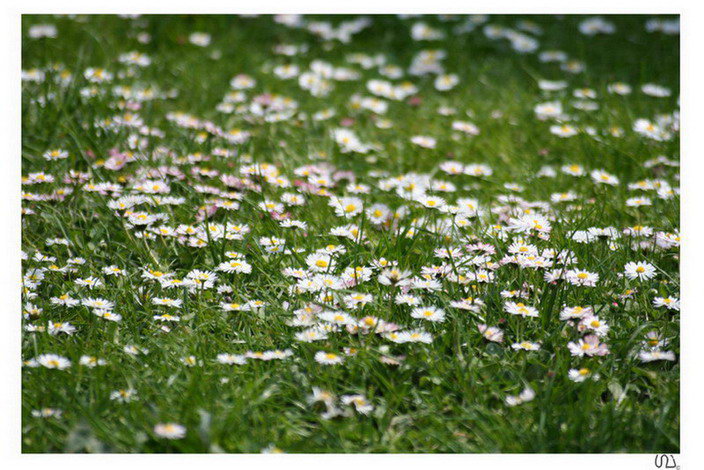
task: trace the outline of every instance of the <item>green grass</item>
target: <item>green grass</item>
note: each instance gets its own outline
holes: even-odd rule
[[[528,17],[542,28],[539,51],[558,49],[587,65],[583,74],[566,74],[558,65],[512,50],[508,40],[486,38],[481,25],[467,34],[452,33],[465,19],[370,17],[373,23],[345,44],[273,22],[271,17],[198,16],[78,17],[24,16],[22,31],[22,70],[47,69],[45,81],[22,84],[22,174],[51,173],[56,182],[23,186],[24,193],[45,194],[70,186],[74,191],[61,200],[23,200],[22,237],[23,275],[53,263],[32,259],[36,252],[55,257],[60,268],[75,256],[87,260],[73,272],[45,271],[42,283],[23,292],[23,301],[44,309],[40,316],[23,315],[22,360],[53,352],[73,361],[68,369],[22,368],[23,452],[258,452],[273,447],[292,452],[679,452],[679,361],[641,362],[636,356],[648,331],[659,332],[679,359],[679,312],[652,306],[653,297],[679,297],[679,250],[639,247],[631,236],[582,244],[571,239],[575,229],[648,226],[655,232],[679,233],[679,195],[669,199],[627,188],[629,183],[652,178],[679,187],[678,168],[643,165],[660,155],[679,160],[679,135],[657,142],[632,131],[634,121],[678,110],[680,36],[646,32],[644,16],[613,16],[616,33],[585,36],[577,31],[584,17]],[[506,240],[489,233],[492,225],[508,226],[498,213],[507,194],[548,204],[537,212],[553,217],[549,241],[526,235],[526,241],[539,247],[574,251],[580,269],[600,274],[596,287],[545,283],[542,270],[507,264],[496,270],[494,282],[460,285],[445,278],[439,291],[415,291],[424,306],[442,307],[447,316],[442,324],[411,318],[411,307],[392,303],[398,289],[380,284],[376,277],[348,290],[373,294],[373,301],[359,310],[328,306],[360,318],[368,315],[433,334],[433,343],[394,343],[375,334],[330,333],[327,340],[305,344],[294,339],[293,311],[317,300],[316,294],[289,292],[296,280],[281,274],[285,267],[304,268],[306,255],[333,243],[347,249],[337,260],[337,275],[347,266],[368,266],[382,257],[419,276],[422,268],[445,263],[452,274],[463,260],[440,260],[433,250],[482,241],[496,247],[490,261],[498,262],[521,235],[508,231]],[[372,187],[363,204],[407,205],[411,212],[393,230],[374,227],[363,213],[351,219],[337,218],[326,197],[305,193],[306,205],[286,207],[292,218],[307,222],[308,230],[284,229],[257,205],[297,190],[261,183],[261,190],[243,190],[240,210],[217,210],[209,222],[247,224],[251,230],[242,240],[211,240],[201,249],[169,237],[139,238],[121,215],[107,206],[112,196],[82,190],[83,184],[61,182],[70,169],[91,173],[90,181],[120,183],[126,195],[142,170],[167,165],[179,168],[184,178],[167,177],[173,196],[186,198],[180,206],[139,205],[134,209],[169,215],[165,225],[196,224],[196,213],[214,197],[197,191],[197,184],[226,189],[218,175],[235,173],[250,162],[274,164],[290,181],[304,179],[293,172],[304,165],[333,165]],[[380,54],[406,70],[418,50],[445,49],[444,69],[459,76],[459,84],[450,91],[436,91],[432,76],[403,76],[418,87],[417,102],[387,100],[391,129],[376,128],[373,112],[349,107],[352,94],[372,96],[365,83],[374,78],[397,82],[345,60],[350,53]],[[445,236],[432,228],[447,215],[383,189],[374,171],[385,171],[389,178],[415,171],[457,185],[454,193],[427,192],[452,201],[464,197],[477,199],[484,213]],[[117,84],[177,91],[177,96],[146,101],[137,112],[147,126],[162,130],[163,136],[145,136],[144,157],[115,172],[100,165],[112,149],[127,150],[132,129],[105,130],[95,123],[124,113],[122,100],[111,93]],[[297,101],[296,116],[279,122],[265,122],[215,110],[240,72],[256,78],[256,87],[245,91],[248,105],[257,94],[274,93]],[[229,250],[243,253],[253,269],[251,274],[218,274],[217,285],[231,286],[233,294],[165,288],[140,276],[145,267],[173,273],[180,279],[193,269],[215,271]],[[572,357],[566,343],[584,336],[558,317],[564,305],[591,307],[611,328],[601,340],[609,345],[610,355],[590,358]],[[329,96],[314,97],[294,80],[280,80],[269,72],[274,65],[293,63],[305,71],[315,58],[360,72],[359,80],[336,82]],[[375,407],[371,414],[352,413],[327,420],[320,416],[324,406],[306,401],[314,386],[339,396],[362,393]],[[533,110],[537,103],[559,100],[577,128],[593,127],[599,135],[561,138],[549,132],[552,121],[538,121]],[[241,128],[252,135],[240,145],[175,125],[166,115],[181,110],[226,129]],[[69,292],[76,299],[99,297],[113,301],[121,322],[104,321],[84,306],[56,306],[49,299]],[[217,354],[289,348],[294,352],[291,358],[225,366],[216,361]],[[379,145],[367,154],[342,153],[330,134],[348,116],[360,141]],[[506,314],[501,293],[527,284],[533,287],[523,302],[540,310],[537,319]],[[438,166],[449,159],[490,165],[491,177],[447,176]],[[116,76],[111,82],[96,85],[104,94],[94,98],[82,97],[87,67],[104,67]],[[620,276],[629,261],[647,261],[656,267],[657,277],[641,282]],[[586,87],[597,92],[598,111],[572,109],[572,90]],[[444,40],[413,42],[410,27],[420,20],[447,33]],[[320,350],[341,353],[347,347],[359,350],[338,366],[318,365],[313,356]],[[356,223],[369,241],[362,244],[328,234],[331,227]],[[155,424],[177,422],[188,429],[183,439],[167,440],[154,434]],[[258,240],[277,236],[301,253],[267,254]],[[71,335],[25,331],[28,325],[45,327],[48,322],[68,322],[78,329]],[[262,311],[224,312],[219,304],[228,301],[266,301]],[[117,61],[120,54],[138,50],[151,58],[150,66],[133,69]],[[472,294],[486,303],[477,314],[454,308],[449,303]],[[476,328],[479,323],[503,328],[503,343],[487,342]],[[594,184],[587,172],[600,168],[620,178],[616,186]],[[30,26],[49,23],[57,26],[57,38],[29,38]],[[272,53],[276,44],[308,44],[308,52],[290,57]],[[536,399],[511,408],[503,401],[529,386]],[[460,135],[450,127],[455,120],[472,122],[481,130],[478,136]],[[646,82],[671,88],[670,97],[656,98],[640,92]],[[152,317],[165,311],[182,317],[165,333]],[[576,384],[567,371],[586,367],[601,377]],[[565,91],[545,92],[537,87],[540,79],[568,81]],[[122,404],[109,398],[113,390],[134,388],[137,399]],[[68,85],[58,85],[51,64],[61,64],[74,75]],[[190,44],[187,37],[197,30],[213,35],[207,48]],[[624,96],[607,93],[607,85],[617,81],[629,83],[634,93]],[[425,149],[410,143],[416,134],[437,138],[437,148]],[[151,299],[166,296],[184,301],[180,309],[155,306]],[[514,351],[510,344],[524,340],[542,343],[540,351]],[[492,16],[487,22],[515,29],[520,17]],[[559,171],[563,164],[581,164],[588,174],[578,178]],[[101,357],[108,364],[90,369],[78,364],[82,355]],[[48,162],[42,156],[48,149],[66,149],[70,158]],[[575,202],[550,203],[551,193],[575,191]],[[627,207],[625,201],[640,194],[651,198],[652,206]],[[62,410],[61,417],[39,418],[31,413],[44,407]],[[176,159],[196,152],[212,156],[207,162],[189,163]],[[328,107],[337,111],[331,120],[313,121],[309,116]],[[74,283],[91,275],[105,284],[92,290]],[[105,276],[101,269],[114,264],[127,271],[124,277]],[[148,355],[130,356],[122,350],[127,344],[149,349]],[[545,164],[557,170],[553,179],[535,176]],[[383,355],[406,356],[398,366],[380,362]],[[350,195],[343,180],[329,190],[336,196]],[[211,155],[217,147],[236,151],[230,158]],[[199,364],[187,368],[179,359],[194,355]],[[457,109],[452,117],[438,114],[441,105]],[[218,171],[214,178],[193,173],[198,168]],[[53,237],[70,240],[69,246],[47,244]],[[523,185],[520,194],[504,187],[505,182]],[[607,134],[611,126],[624,129],[621,138]],[[338,24],[351,17],[313,18]],[[137,42],[140,31],[152,36],[147,44]],[[619,299],[626,289],[637,289],[630,299]],[[405,236],[417,218],[415,236]]]

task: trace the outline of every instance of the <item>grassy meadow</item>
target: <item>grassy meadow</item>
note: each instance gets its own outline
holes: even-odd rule
[[[178,16],[24,16],[22,23],[22,444],[24,452],[432,453],[679,452],[679,23],[675,16]]]

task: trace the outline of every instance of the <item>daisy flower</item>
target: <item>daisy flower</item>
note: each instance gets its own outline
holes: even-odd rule
[[[671,351],[665,351],[656,350],[652,351],[641,351],[638,353],[638,357],[641,361],[646,362],[650,362],[662,360],[671,361],[675,361],[676,359],[675,353]]]
[[[64,357],[60,356],[56,354],[44,354],[37,356],[36,360],[38,364],[46,368],[50,369],[65,370],[71,366],[71,361]]]
[[[591,370],[587,368],[582,368],[580,369],[570,369],[568,372],[568,378],[573,381],[579,383],[591,378],[594,380],[599,380],[599,374],[593,374]]]
[[[175,423],[170,422],[168,423],[159,423],[154,426],[154,433],[159,437],[160,437],[172,440],[181,439],[186,436],[186,428],[182,425]]]
[[[441,309],[432,306],[430,307],[418,307],[413,309],[411,313],[411,317],[414,318],[427,320],[433,322],[444,322],[445,318],[445,312]]]
[[[680,302],[678,298],[672,297],[655,297],[653,300],[653,305],[656,307],[665,307],[668,309],[679,311],[680,309]]]
[[[503,341],[504,334],[503,331],[496,327],[490,327],[484,324],[478,324],[477,327],[479,331],[486,340],[493,342],[497,342],[499,343]]]
[[[598,336],[594,335],[588,335],[576,342],[569,342],[567,346],[573,356],[583,357],[584,355],[589,356],[603,356],[609,354],[609,350],[607,345],[600,342]]]
[[[628,279],[633,280],[637,279],[641,281],[646,280],[652,279],[656,276],[656,272],[655,268],[652,264],[645,262],[628,262],[624,267],[624,274]]]
[[[537,309],[531,306],[527,306],[521,302],[517,302],[519,303],[509,301],[504,304],[504,310],[508,313],[515,315],[519,315],[525,317],[538,317],[539,313]]]
[[[527,341],[523,341],[521,342],[515,343],[510,346],[515,350],[518,350],[535,351],[539,350],[541,346],[540,343],[534,343]]]
[[[329,352],[322,351],[318,351],[314,357],[315,361],[321,364],[328,365],[336,365],[340,364],[344,361],[343,357],[337,354]]]

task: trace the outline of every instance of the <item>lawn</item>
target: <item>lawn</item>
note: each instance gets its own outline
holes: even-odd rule
[[[629,16],[60,16],[24,15],[22,23],[22,446],[24,452],[341,452],[511,453],[516,452],[679,452],[680,394],[679,341],[679,25],[677,17]]]

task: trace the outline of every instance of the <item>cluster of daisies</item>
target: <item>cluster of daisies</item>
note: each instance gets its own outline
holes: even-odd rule
[[[238,71],[223,79],[230,88],[206,118],[187,111],[159,111],[161,102],[178,100],[179,89],[164,89],[141,78],[156,59],[138,50],[125,50],[107,64],[74,71],[59,62],[23,70],[22,77],[31,113],[50,108],[67,90],[77,88],[81,107],[107,101],[109,113],[82,123],[96,135],[115,143],[106,153],[60,141],[31,155],[22,178],[24,367],[89,374],[88,369],[117,366],[118,357],[98,354],[92,345],[76,358],[61,354],[64,336],[80,344],[95,330],[126,330],[140,324],[144,343],[155,344],[165,335],[182,334],[209,311],[228,318],[262,318],[285,327],[266,351],[249,345],[244,331],[230,347],[205,358],[184,352],[174,367],[242,368],[259,361],[306,365],[314,370],[345,367],[363,352],[388,366],[389,377],[421,348],[432,348],[455,322],[469,322],[473,348],[503,347],[511,356],[565,353],[572,358],[565,379],[576,382],[600,380],[599,370],[612,352],[610,336],[621,328],[622,317],[676,320],[680,307],[677,286],[680,234],[665,213],[676,210],[679,196],[678,155],[660,155],[658,146],[678,138],[679,111],[634,119],[631,129],[588,125],[590,115],[601,112],[603,97],[640,93],[653,100],[670,98],[673,91],[659,84],[613,82],[602,90],[588,86],[584,71],[588,65],[557,49],[541,49],[542,27],[521,19],[513,28],[492,23],[490,16],[440,17],[441,25],[410,17],[408,33],[416,51],[408,64],[396,64],[385,54],[353,51],[354,38],[374,23],[366,17],[334,24],[294,15],[278,15],[273,22],[311,35],[310,43],[280,43],[270,53],[275,59],[258,70]],[[511,54],[534,55],[542,67],[557,67],[566,79],[538,81],[540,98],[530,105],[538,127],[556,142],[580,135],[588,142],[632,137],[653,150],[628,171],[566,156],[519,179],[489,156],[438,158],[437,149],[448,144],[445,133],[403,136],[410,161],[430,158],[434,167],[402,172],[383,165],[386,146],[347,115],[366,116],[379,133],[392,133],[405,124],[392,120],[397,107],[418,105],[418,94],[447,94],[469,79],[447,68],[448,51],[435,46],[449,35],[481,35],[485,40],[510,45]],[[250,150],[267,126],[322,129],[323,148],[311,151],[300,164]],[[313,387],[306,402],[326,420],[374,413],[375,397],[339,386],[339,391]],[[673,332],[646,328],[622,361],[676,361]],[[447,105],[437,109],[458,145],[485,137],[472,112]],[[81,214],[63,214],[74,226],[68,230],[45,217],[79,201],[95,212],[93,220],[114,234],[104,240],[93,240]],[[518,383],[502,397],[508,407],[522,405],[540,394],[540,383]],[[586,36],[615,34],[615,24],[595,16],[579,23],[578,32]],[[166,439],[184,439],[190,430],[176,422],[155,422],[152,433]],[[183,47],[203,48],[217,61],[219,52],[210,33],[193,32]],[[333,44],[347,51],[340,63],[309,54],[312,43]],[[138,385],[117,384],[107,398],[118,404],[139,401]],[[148,359],[151,350],[135,339],[120,343],[120,354]],[[649,34],[678,34],[677,22],[658,20],[644,25]],[[46,24],[29,27],[31,39],[61,38],[56,26]],[[596,222],[604,204],[623,213],[607,225]],[[32,411],[32,417],[60,418],[63,410],[48,407]],[[353,88],[342,105],[329,106],[328,96]],[[136,30],[133,37],[143,46],[153,41],[148,32]],[[170,140],[184,136],[200,150],[188,150]],[[32,337],[50,337],[38,351]],[[349,168],[348,159],[359,159],[362,170]],[[558,339],[545,346],[549,331],[557,331]]]

